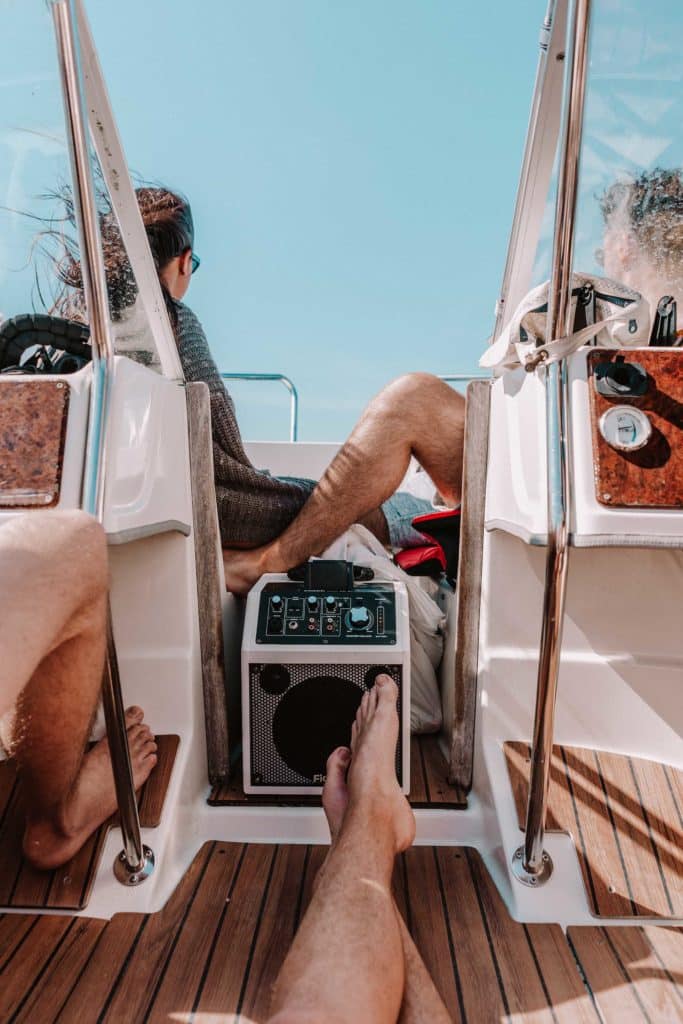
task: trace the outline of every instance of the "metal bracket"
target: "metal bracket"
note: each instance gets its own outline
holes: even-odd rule
[[[129,887],[133,887],[142,883],[153,873],[155,866],[155,858],[152,849],[143,844],[142,849],[143,859],[141,865],[136,868],[131,868],[126,858],[125,850],[122,850],[114,862],[113,869],[116,879],[122,884]]]
[[[524,846],[520,846],[515,852],[512,861],[512,872],[516,879],[527,886],[536,888],[546,883],[552,874],[554,866],[551,857],[547,852],[543,851],[541,861],[541,867],[539,871],[535,873],[528,871],[524,865]]]

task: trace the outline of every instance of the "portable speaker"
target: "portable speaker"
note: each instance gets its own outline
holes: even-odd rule
[[[326,759],[336,747],[350,744],[351,727],[364,692],[371,688],[377,675],[386,671],[398,685],[399,737],[396,752],[396,774],[403,791],[409,793],[410,687],[410,665],[407,593],[403,584],[392,582],[373,582],[341,587],[319,587],[293,582],[283,575],[268,575],[250,592],[247,602],[242,653],[243,782],[246,794],[320,794],[325,778]]]

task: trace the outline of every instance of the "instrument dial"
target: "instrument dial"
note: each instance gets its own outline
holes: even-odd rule
[[[599,423],[600,432],[605,441],[616,450],[626,452],[632,452],[643,448],[648,442],[652,434],[652,425],[647,415],[635,406],[617,405],[607,410],[601,417]]]

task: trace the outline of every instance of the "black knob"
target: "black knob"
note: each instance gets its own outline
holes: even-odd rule
[[[309,611],[316,611],[318,607],[318,598],[312,594],[307,597],[307,604]]]
[[[280,610],[282,606],[282,597],[278,595],[271,596],[271,605],[274,610]]]
[[[331,595],[327,595],[325,598],[325,607],[327,611],[332,612],[336,609],[337,602],[335,597]]]
[[[260,675],[260,684],[263,690],[269,694],[274,695],[279,695],[284,693],[288,689],[290,682],[290,674],[286,667],[278,664],[268,664],[262,669]]]

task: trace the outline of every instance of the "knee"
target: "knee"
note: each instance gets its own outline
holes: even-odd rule
[[[54,518],[53,526],[58,534],[60,554],[69,571],[76,575],[89,595],[98,595],[106,590],[108,582],[108,566],[106,536],[102,527],[93,517],[79,510],[67,510],[50,513]]]
[[[422,372],[412,372],[400,376],[385,387],[374,399],[370,409],[384,418],[394,418],[397,422],[407,425],[412,412],[416,410],[423,412],[426,405],[433,400],[444,385],[435,375]]]

